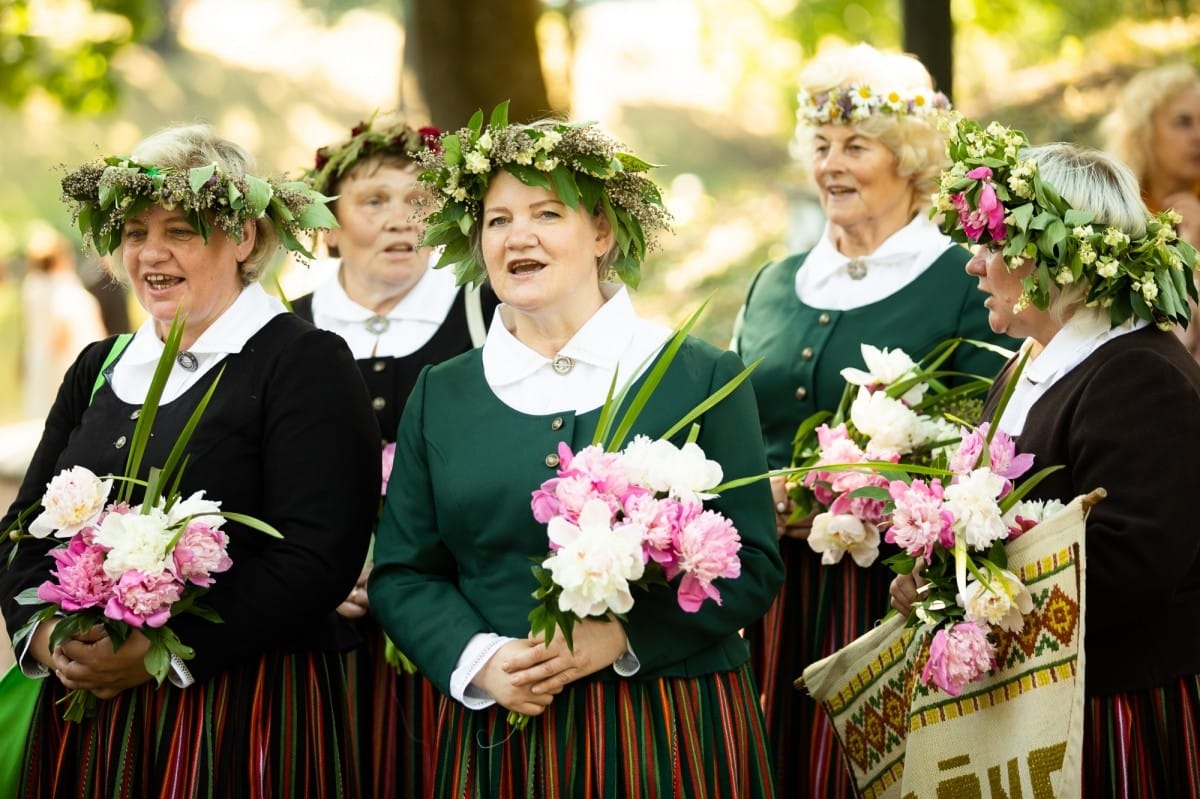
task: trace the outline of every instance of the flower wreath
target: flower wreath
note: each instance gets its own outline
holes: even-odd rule
[[[206,243],[214,225],[238,242],[242,241],[244,221],[267,217],[273,224],[285,249],[314,257],[298,239],[299,232],[336,227],[338,223],[327,206],[329,199],[301,181],[280,182],[247,174],[230,175],[218,170],[216,164],[180,170],[139,163],[123,156],[114,156],[82,164],[62,178],[62,199],[72,209],[72,218],[85,239],[91,241],[102,256],[111,253],[120,245],[125,221],[155,203],[169,209],[182,208],[188,221]]]
[[[485,129],[482,111],[476,111],[466,127],[440,138],[441,150],[424,150],[417,155],[425,170],[420,178],[436,187],[436,208],[429,216],[423,245],[445,247],[436,267],[455,264],[458,284],[483,282],[487,271],[471,248],[470,232],[482,213],[481,203],[493,172],[501,167],[527,185],[553,189],[569,208],[603,209],[613,230],[619,252],[612,267],[621,281],[635,289],[640,279],[640,266],[647,252],[647,232],[668,227],[669,217],[657,186],[642,174],[654,166],[618,149],[620,145],[589,122],[536,123],[531,125],[510,125],[507,119],[508,101],[496,106]]]
[[[313,168],[306,173],[305,177],[316,189],[324,194],[331,194],[334,186],[344,173],[362,160],[379,155],[392,155],[410,158],[415,162],[418,153],[424,149],[437,148],[440,131],[435,127],[428,126],[413,128],[401,121],[382,122],[376,126],[376,113],[368,119],[360,122],[352,128],[348,139],[336,145],[323,146],[317,149]]]
[[[1088,286],[1085,305],[1108,308],[1114,327],[1133,316],[1149,321],[1166,330],[1190,320],[1189,298],[1197,299],[1197,288],[1191,274],[1196,262],[1196,250],[1176,235],[1179,214],[1171,210],[1148,216],[1145,234],[1135,240],[1116,227],[1092,225],[1094,213],[1074,209],[1040,175],[1036,163],[1021,158],[1021,151],[1030,145],[1024,133],[993,122],[985,128],[975,121],[956,116],[947,120],[949,135],[947,151],[954,164],[942,176],[930,215],[944,214],[938,226],[955,241],[969,244],[1002,243],[1008,269],[1017,269],[1026,257],[1034,262],[1034,271],[1022,281],[1023,291],[1013,312],[1019,312],[1030,304],[1044,311],[1049,306],[1051,285],[1067,286],[1085,280]]]
[[[865,119],[874,113],[879,113],[920,118],[934,118],[950,110],[950,102],[943,93],[930,90],[890,89],[877,89],[868,84],[854,83],[814,94],[802,89],[798,94],[797,120],[801,124],[815,126],[832,123],[848,124]]]

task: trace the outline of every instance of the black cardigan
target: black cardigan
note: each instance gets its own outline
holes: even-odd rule
[[[250,338],[242,352],[227,356],[216,392],[192,438],[181,488],[185,496],[201,489],[224,510],[253,515],[274,525],[285,536],[281,541],[226,521],[232,569],[215,577],[215,583],[202,601],[221,614],[220,625],[186,614],[169,622],[184,643],[197,650],[188,667],[198,682],[267,651],[341,650],[356,642],[353,632],[333,611],[352,589],[362,566],[379,503],[379,439],[362,380],[344,341],[289,314],[280,314]],[[98,474],[123,473],[126,452],[123,441],[132,435],[137,406],[122,402],[106,384],[89,400],[101,363],[113,345],[111,338],[86,347],[67,374],[47,420],[46,429],[17,496],[2,524],[7,526],[19,511],[38,500],[49,480],[63,468],[83,464]],[[0,571],[0,596],[10,635],[26,622],[36,608],[15,603],[17,593],[44,581],[53,562],[44,553],[58,541],[24,540],[11,567]],[[219,371],[218,366],[176,400],[161,407],[142,467],[160,466],[191,411]],[[6,562],[12,542],[0,541],[0,563]]]
[[[1108,495],[1090,511],[1086,530],[1086,689],[1093,696],[1161,686],[1181,676],[1200,673],[1200,523],[1197,512],[1197,480],[1200,475],[1200,368],[1175,336],[1150,326],[1108,341],[1060,379],[1032,407],[1017,442],[1019,451],[1035,454],[1034,470],[1057,464],[1065,466],[1038,485],[1029,498],[1058,498],[1064,501],[1102,486]],[[998,378],[993,391],[998,391],[1005,381]]]

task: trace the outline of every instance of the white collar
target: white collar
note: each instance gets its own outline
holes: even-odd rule
[[[225,355],[242,351],[247,340],[278,314],[286,312],[286,308],[280,300],[270,295],[256,282],[243,289],[235,300],[201,335],[188,350],[195,355]],[[156,364],[164,348],[164,342],[159,338],[154,318],[147,318],[138,329],[120,360],[121,365]]]
[[[820,279],[846,269],[847,264],[852,260],[865,261],[872,267],[876,267],[910,263],[923,255],[930,263],[952,243],[924,213],[918,213],[910,222],[887,238],[869,255],[852,259],[838,251],[834,245],[831,226],[827,223],[823,235],[804,262],[804,269],[809,271],[812,278]]]
[[[575,361],[610,371],[615,368],[633,337],[638,319],[627,290],[623,285],[602,284],[601,289],[608,299],[583,325],[558,353]],[[486,381],[493,387],[508,385],[523,380],[553,361],[517,339],[505,324],[505,317],[510,317],[511,311],[502,303],[494,316],[482,352]]]
[[[267,294],[258,283],[243,288],[235,300],[202,334],[187,351],[192,357],[181,356],[190,363],[186,367],[181,359],[179,365],[171,369],[163,392],[162,403],[173,401],[228,355],[242,351],[247,341],[273,318],[288,311],[279,299]],[[111,383],[116,395],[125,402],[142,402],[146,395],[159,359],[164,349],[164,342],[159,338],[154,319],[148,318],[135,333],[127,348],[115,365]]]
[[[444,319],[458,291],[453,268],[436,269],[429,266],[420,279],[398,303],[384,317],[393,321],[411,320],[439,325]],[[361,323],[377,316],[375,312],[354,301],[346,292],[340,281],[341,264],[338,269],[325,281],[316,287],[313,298],[313,314],[346,323]]]
[[[1107,313],[1096,313],[1087,308],[1082,308],[1070,318],[1045,346],[1036,358],[1027,362],[1022,375],[1023,379],[1036,385],[1055,380],[1080,363],[1107,341],[1145,326],[1148,322],[1134,317],[1113,328]]]

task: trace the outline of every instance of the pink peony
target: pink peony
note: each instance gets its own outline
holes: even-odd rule
[[[130,570],[122,575],[114,587],[114,595],[110,598],[104,611],[104,616],[139,628],[144,625],[157,628],[166,624],[171,615],[171,606],[181,598],[183,586],[168,570],[152,577],[136,570]]]
[[[1007,236],[1005,221],[1005,210],[988,175],[980,188],[977,207],[972,209],[963,193],[952,195],[951,201],[959,215],[959,220],[965,234],[972,242],[979,242],[986,232],[993,241],[1004,241]],[[981,173],[978,169],[967,174]]]
[[[672,498],[658,498],[645,494],[631,496],[625,506],[625,522],[641,530],[645,557],[669,569],[675,565],[678,555],[674,546],[675,537],[684,518],[690,518],[696,512],[686,509],[679,501]],[[687,506],[698,509],[700,505]]]
[[[980,458],[984,451],[987,428],[986,422],[977,429],[961,428],[960,442],[956,450],[949,460],[948,466],[949,470],[957,474],[968,474],[980,465]]]
[[[227,554],[228,537],[224,532],[194,520],[183,532],[172,553],[178,579],[203,587],[209,587],[213,581],[213,574],[227,571],[233,563]]]
[[[1033,464],[1034,456],[1028,453],[1017,455],[1015,443],[1011,437],[1002,430],[997,430],[992,439],[989,450],[991,462],[990,468],[993,472],[1011,480],[1015,480],[1025,474]],[[987,423],[983,423],[982,429],[987,429]]]
[[[394,466],[395,449],[396,445],[395,442],[388,442],[382,447],[381,454],[381,495],[386,495],[388,483]]]
[[[889,493],[896,504],[891,525],[885,535],[885,541],[898,545],[913,557],[920,556],[929,559],[935,545],[940,543],[943,547],[952,548],[954,544],[952,525],[955,517],[942,505],[943,491],[940,480],[935,479],[929,483],[915,479],[911,485],[898,480],[889,484]]]
[[[88,544],[89,536],[84,536],[81,530],[66,546],[53,549],[48,554],[57,562],[57,568],[51,571],[58,581],[46,581],[39,586],[37,594],[40,599],[58,605],[63,611],[72,612],[105,605],[113,594],[113,582],[105,573],[103,567],[105,555],[104,549]]]
[[[684,521],[676,536],[677,563],[666,572],[669,580],[679,574],[683,574],[677,593],[677,599],[681,608],[688,612],[697,612],[705,599],[710,598],[721,605],[720,592],[711,584],[717,578],[737,578],[742,571],[738,555],[741,539],[731,522],[718,511],[704,511]]]
[[[935,633],[931,642],[929,659],[922,671],[921,680],[926,685],[933,683],[952,696],[958,696],[965,685],[984,675],[994,667],[995,646],[988,640],[986,630],[974,622],[959,622],[949,629],[942,628]]]

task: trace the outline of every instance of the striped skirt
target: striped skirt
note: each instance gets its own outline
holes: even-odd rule
[[[70,797],[74,799],[179,799],[202,796],[222,799],[341,798],[361,797],[347,720],[345,686],[339,653],[272,654],[184,690],[170,686],[156,687],[152,681],[102,703],[98,715],[82,723],[63,722],[57,702],[66,692],[55,679],[47,679],[39,696],[26,753],[21,797]]]
[[[1085,722],[1083,758],[1083,796],[1087,799],[1200,799],[1200,676],[1189,676],[1163,687],[1145,691],[1089,698]]]
[[[362,619],[356,625],[365,642],[364,646],[345,654],[346,674],[358,751],[360,781],[365,797],[419,797],[429,795],[432,790],[433,760],[439,693],[430,681],[421,676],[399,673],[385,660],[385,636],[379,625],[368,619]]]
[[[847,799],[855,795],[832,725],[818,703],[792,684],[808,665],[838,650],[870,630],[889,610],[891,571],[879,561],[869,569],[860,568],[847,558],[837,565],[825,566],[804,540],[782,538],[780,547],[786,571],[785,584],[761,622],[748,630],[755,679],[763,688],[763,710],[776,773],[776,786],[780,796],[792,799]]]
[[[774,793],[756,690],[748,666],[737,670],[687,678],[661,678],[657,680],[587,680],[562,692],[543,715],[533,718],[522,733],[508,727],[505,709],[495,706],[485,711],[470,711],[455,701],[443,698],[438,722],[437,781],[431,797],[438,799],[512,799],[530,797],[541,799],[592,799],[624,797],[643,799],[770,799]]]

